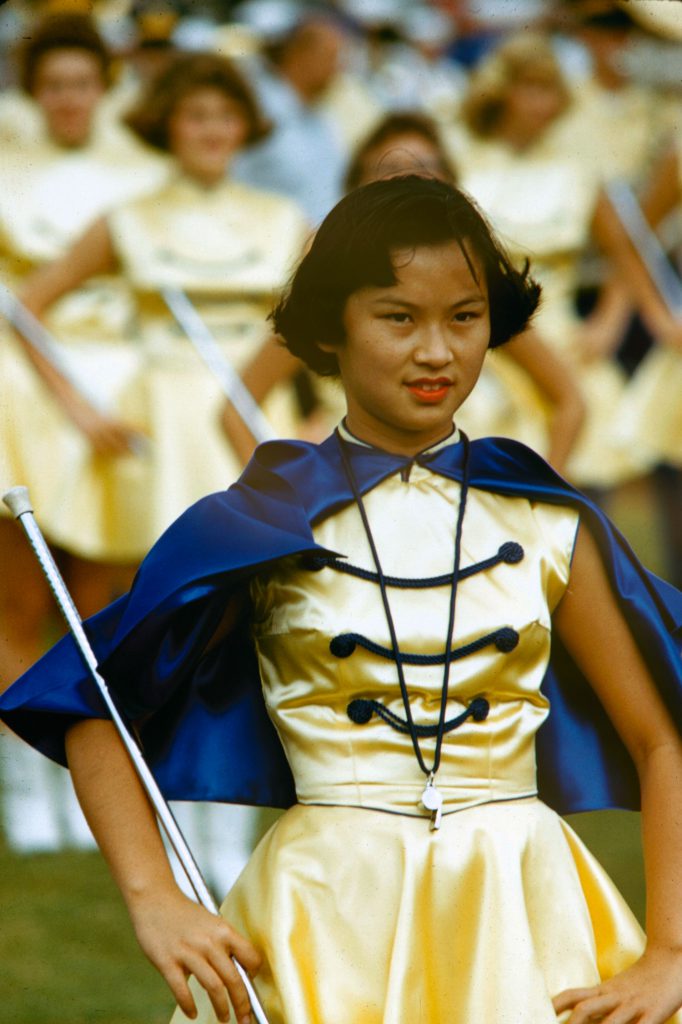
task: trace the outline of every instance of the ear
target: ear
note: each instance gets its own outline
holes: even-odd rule
[[[335,354],[339,347],[339,345],[334,343],[328,342],[321,342],[319,341],[315,343],[317,348],[326,353]]]

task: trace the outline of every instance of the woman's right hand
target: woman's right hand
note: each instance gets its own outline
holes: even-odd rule
[[[255,974],[261,966],[261,956],[250,942],[239,934],[221,917],[211,913],[176,889],[159,898],[148,896],[130,907],[135,932],[142,949],[167,982],[182,1012],[192,1020],[197,1016],[197,1009],[187,981],[191,974],[207,992],[218,1020],[229,1021],[228,995],[239,1024],[249,1024],[252,1020],[248,993],[232,959],[233,954],[249,975]]]
[[[109,457],[115,457],[139,452],[142,435],[131,427],[122,422],[100,411],[90,404],[86,398],[69,389],[68,393],[60,394],[61,404],[66,414],[72,422],[87,438],[96,454]]]

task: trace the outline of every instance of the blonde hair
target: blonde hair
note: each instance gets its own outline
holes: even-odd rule
[[[467,93],[461,105],[461,116],[467,128],[474,134],[482,138],[493,138],[505,109],[508,88],[519,81],[539,74],[555,87],[562,99],[561,112],[567,108],[571,101],[571,95],[559,63],[548,38],[538,33],[526,33],[511,37],[480,63],[472,75]]]

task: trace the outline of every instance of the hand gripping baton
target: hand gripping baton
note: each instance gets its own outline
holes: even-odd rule
[[[8,320],[33,351],[37,353],[63,377],[75,391],[101,414],[108,415],[109,411],[103,407],[102,402],[76,379],[61,354],[59,344],[43,324],[21,301],[7,286],[0,282],[0,314]],[[139,456],[149,455],[150,445],[149,439],[143,434],[134,431],[129,439],[133,453]]]
[[[138,746],[123,720],[110,694],[107,684],[98,671],[97,660],[85,633],[80,617],[34,516],[27,488],[15,486],[3,496],[3,501],[22,526],[89,671],[107,707],[116,728],[158,818],[200,904],[211,913],[219,916],[219,909],[211,895],[187,843]],[[246,971],[233,956],[236,968],[247,990],[254,1016],[259,1024],[268,1024],[264,1011]]]

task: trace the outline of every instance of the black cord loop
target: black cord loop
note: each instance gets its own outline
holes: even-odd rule
[[[410,726],[408,722],[376,700],[370,699],[356,698],[347,705],[347,714],[350,720],[359,725],[367,724],[371,719],[372,715],[376,714],[396,731],[406,734],[410,734]],[[470,718],[477,722],[484,721],[488,716],[490,706],[488,700],[483,697],[476,697],[470,704],[463,713],[444,722],[443,729],[444,734],[450,732],[457,728]],[[414,724],[414,729],[417,736],[421,738],[427,738],[436,736],[438,732],[438,725],[420,725]]]
[[[517,564],[523,559],[525,553],[523,547],[515,541],[509,541],[501,545],[496,554],[486,559],[461,569],[458,574],[458,582],[503,563],[512,565]],[[379,583],[378,573],[352,564],[334,557],[310,556],[305,561],[306,568],[317,571],[327,567],[339,572],[374,583]],[[425,589],[452,584],[452,572],[437,576],[422,578],[415,578],[392,576],[385,576],[384,581],[387,587],[410,589]]]
[[[488,646],[494,644],[501,653],[510,653],[519,643],[519,633],[511,627],[502,627],[459,648],[452,649],[449,653],[448,661],[459,660]],[[331,640],[329,646],[330,651],[335,657],[346,658],[352,655],[358,645],[380,657],[394,660],[396,656],[394,650],[380,645],[358,633],[339,634]],[[431,655],[399,652],[401,664],[418,665],[434,665],[445,664],[446,653]]]

